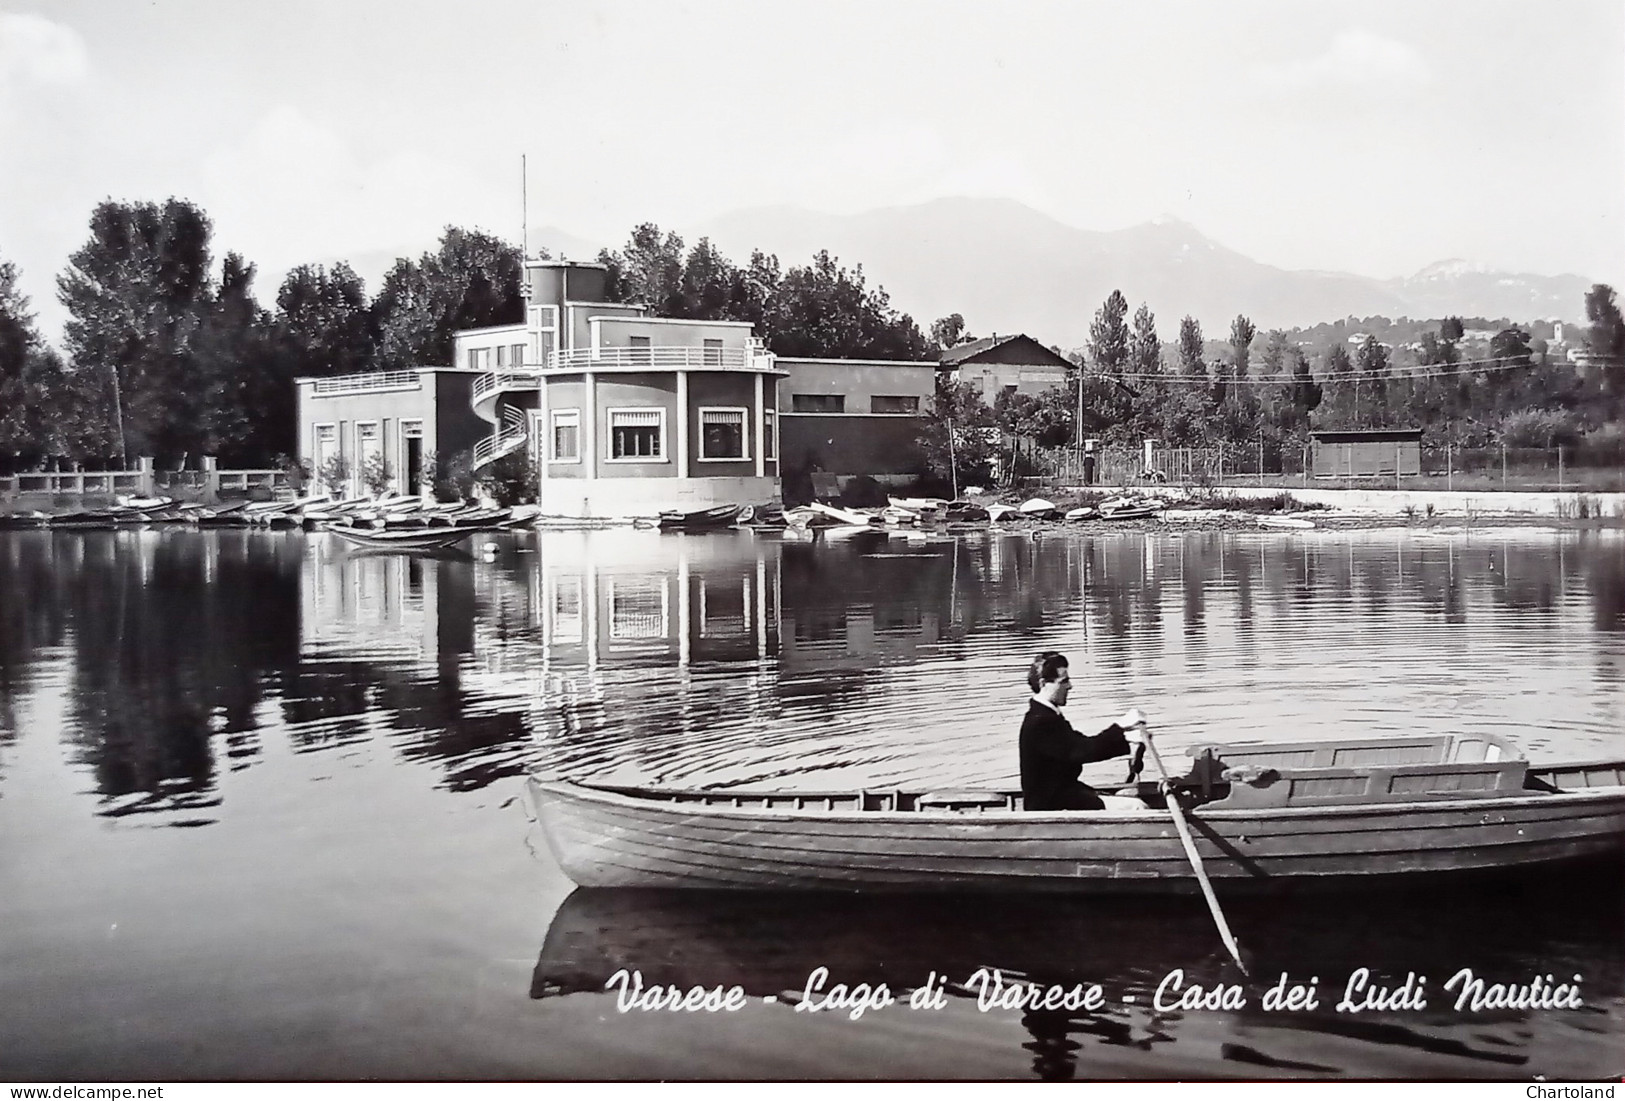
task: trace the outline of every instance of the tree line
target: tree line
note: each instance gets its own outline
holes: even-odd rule
[[[1086,347],[1073,355],[1070,381],[1041,395],[998,394],[990,406],[964,386],[939,395],[935,419],[920,440],[935,473],[948,474],[948,440],[958,444],[952,463],[962,477],[976,477],[993,453],[964,428],[996,427],[1023,447],[1063,447],[1088,437],[1108,445],[1136,445],[1148,438],[1170,447],[1248,446],[1262,449],[1267,467],[1279,468],[1282,452],[1303,448],[1314,430],[1402,427],[1422,429],[1424,446],[1470,448],[1498,445],[1547,448],[1592,443],[1615,450],[1625,445],[1622,402],[1625,397],[1625,326],[1612,288],[1598,283],[1586,296],[1588,365],[1577,365],[1551,355],[1546,340],[1532,340],[1528,329],[1508,325],[1490,338],[1486,355],[1464,356],[1461,318],[1445,317],[1412,346],[1397,351],[1373,336],[1308,349],[1278,329],[1261,335],[1245,314],[1232,320],[1223,354],[1212,357],[1200,323],[1188,315],[1180,320],[1176,339],[1164,345],[1149,306],[1142,303],[1131,318],[1122,292],[1114,291],[1095,313]]]
[[[521,321],[523,259],[516,247],[480,231],[447,226],[435,250],[394,262],[373,297],[347,263],[300,265],[287,274],[268,309],[254,297],[255,265],[233,252],[213,262],[210,218],[189,201],[103,202],[91,214],[88,237],[55,280],[67,315],[62,354],[42,341],[14,266],[0,259],[0,468],[29,469],[52,463],[124,465],[145,454],[171,466],[210,453],[229,466],[263,466],[285,456],[295,437],[295,378],[450,364],[456,330]],[[1278,329],[1261,335],[1245,315],[1233,320],[1224,353],[1210,359],[1201,325],[1188,315],[1165,345],[1147,304],[1133,313],[1119,291],[1100,306],[1067,384],[1039,397],[1000,393],[989,408],[982,395],[943,389],[926,439],[928,455],[978,451],[976,441],[943,425],[997,427],[1034,445],[1063,446],[1083,435],[1118,444],[1154,437],[1169,446],[1262,442],[1270,450],[1298,445],[1313,428],[1418,426],[1427,440],[1469,446],[1500,440],[1544,446],[1619,431],[1625,332],[1612,288],[1598,284],[1586,298],[1589,345],[1604,366],[1583,372],[1551,359],[1526,330],[1510,326],[1494,336],[1487,357],[1463,357],[1461,319],[1447,317],[1398,363],[1394,351],[1376,339],[1309,350]],[[924,331],[857,267],[848,268],[826,251],[790,268],[759,250],[737,265],[704,238],[693,245],[648,222],[635,228],[621,249],[600,251],[610,301],[645,303],[656,316],[745,321],[779,355],[922,361],[972,337],[959,313],[940,319]]]
[[[42,341],[13,264],[0,261],[0,466],[16,470],[63,462],[122,466],[145,454],[169,466],[213,454],[227,465],[258,466],[285,459],[295,437],[295,378],[450,364],[456,330],[522,321],[522,258],[517,248],[483,232],[448,226],[434,251],[395,261],[373,297],[348,263],[301,265],[288,273],[268,310],[254,298],[255,265],[233,252],[214,265],[208,216],[192,203],[172,199],[162,203],[104,201],[91,215],[88,238],[57,278],[57,295],[67,311],[62,355]],[[645,302],[656,315],[751,321],[773,351],[786,355],[922,359],[933,347],[910,318],[892,308],[883,289],[867,287],[863,274],[820,252],[809,265],[783,268],[776,257],[756,252],[744,268],[729,262],[706,239],[688,249],[677,235],[642,224],[621,250],[603,250],[611,301]]]

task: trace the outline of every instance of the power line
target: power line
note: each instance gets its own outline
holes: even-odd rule
[[[1452,377],[1543,366],[1531,362],[1525,357],[1512,356],[1460,361],[1454,364],[1433,364],[1415,368],[1401,368],[1378,374],[1356,368],[1343,371],[1316,374],[1311,372],[1307,379],[1292,375],[1251,376],[1239,377],[1227,374],[1217,377],[1179,373],[1111,373],[1095,370],[1087,373],[1087,377],[1127,382],[1175,382],[1208,385],[1221,381],[1229,385],[1287,386],[1309,381],[1318,384],[1340,382],[1401,381]]]

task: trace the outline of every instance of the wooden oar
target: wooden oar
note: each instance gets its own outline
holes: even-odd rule
[[[1224,944],[1243,975],[1249,973],[1243,961],[1238,944],[1229,927],[1204,868],[1202,859],[1196,848],[1187,823],[1172,786],[1172,781],[1150,736],[1149,729],[1143,729],[1143,744],[1163,781],[1167,806],[1178,834]]]

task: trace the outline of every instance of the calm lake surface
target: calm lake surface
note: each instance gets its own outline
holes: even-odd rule
[[[1625,541],[1619,534],[1492,531],[969,537],[947,542],[811,545],[734,533],[687,537],[623,530],[502,536],[478,559],[351,555],[326,535],[155,530],[113,533],[0,532],[0,1079],[489,1078],[1572,1077],[1618,1076],[1625,1067],[1625,885],[1617,868],[1413,892],[1227,900],[1227,913],[1267,980],[1241,1009],[1155,1011],[1154,988],[1175,968],[1192,984],[1235,982],[1200,900],[807,897],[576,891],[555,866],[521,796],[526,769],[682,784],[1014,786],[1025,664],[1039,648],[1067,652],[1076,683],[1067,714],[1086,731],[1139,703],[1171,758],[1196,741],[1488,730],[1516,739],[1536,762],[1625,755]],[[886,983],[899,994],[937,973],[962,984],[981,966],[1041,984],[1101,983],[1107,1003],[1098,1009],[986,1009],[957,993],[939,1009],[800,1013],[792,1004],[818,966],[836,983]],[[622,966],[658,983],[742,985],[751,998],[739,1013],[620,1012],[603,983]],[[1442,986],[1461,967],[1499,984],[1581,977],[1582,1009],[1457,1011]],[[1426,1010],[1334,1013],[1348,975],[1363,966],[1384,986],[1427,975]],[[1321,983],[1315,1012],[1263,1012],[1258,999],[1280,973]],[[1121,760],[1085,774],[1120,780]]]

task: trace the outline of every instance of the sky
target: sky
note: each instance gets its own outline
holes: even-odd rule
[[[689,2],[323,0],[229,3],[218,0],[0,0],[0,259],[15,263],[48,338],[61,328],[54,278],[85,239],[97,201],[190,198],[212,217],[216,257],[235,249],[257,265],[263,302],[293,265],[349,259],[373,289],[392,257],[429,250],[446,224],[480,227],[519,243],[525,199],[531,224],[618,243],[642,220],[681,230],[737,209],[781,204],[843,214],[958,195],[1012,197],[1079,228],[1109,230],[1172,214],[1226,246],[1268,264],[1396,278],[1448,257],[1516,272],[1576,274],[1625,286],[1625,7],[1616,0],[1364,0],[968,2]]]

